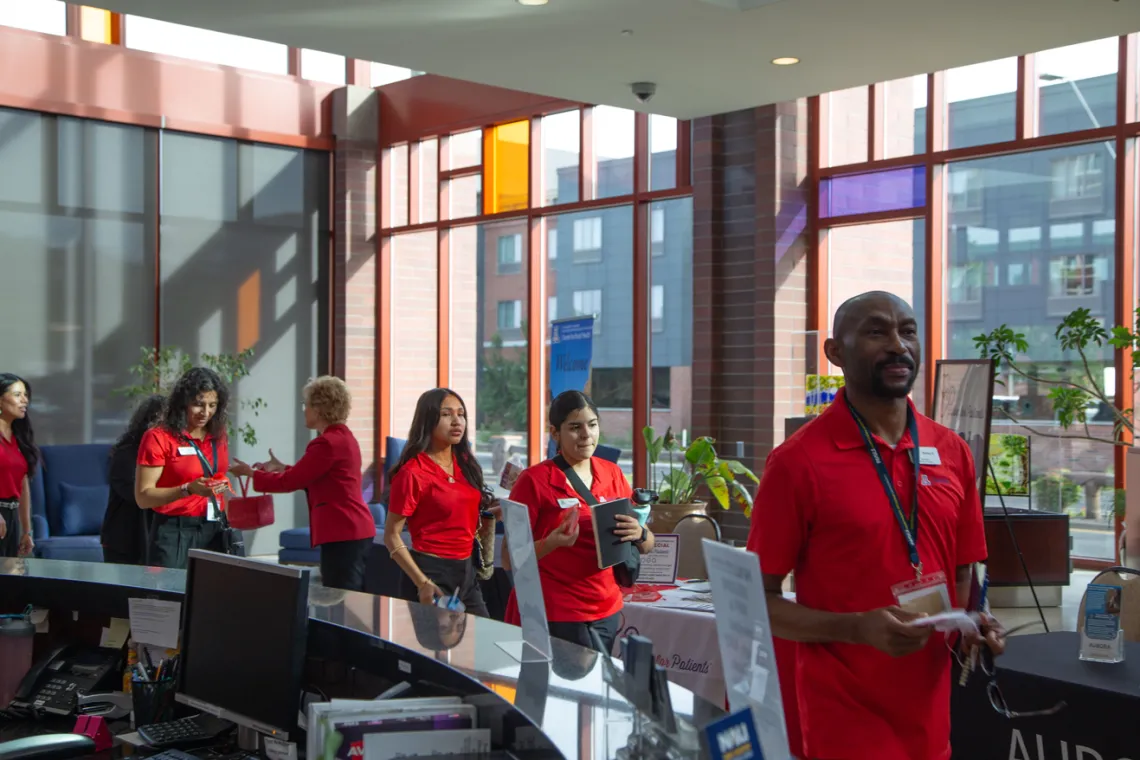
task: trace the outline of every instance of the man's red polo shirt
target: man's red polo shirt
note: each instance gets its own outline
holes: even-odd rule
[[[453,477],[449,475],[424,452],[403,465],[392,479],[388,507],[389,513],[406,517],[413,550],[446,559],[465,560],[472,556],[483,493],[468,483],[461,470],[458,461],[453,462]]]
[[[755,503],[748,548],[758,553],[764,574],[795,574],[797,602],[809,608],[838,613],[863,612],[896,604],[891,587],[915,578],[903,537],[842,390],[833,405],[770,454]],[[950,657],[943,634],[935,634],[922,652],[895,659],[868,646],[833,643],[796,645],[798,704],[806,757],[822,760],[943,760],[950,757]],[[925,573],[945,572],[952,602],[956,607],[955,569],[986,558],[981,509],[969,447],[956,433],[916,413],[920,447],[936,447],[941,464],[921,466],[919,492],[918,549]],[[908,432],[894,449],[875,439],[908,516],[912,508],[914,473],[910,453],[915,446]]]

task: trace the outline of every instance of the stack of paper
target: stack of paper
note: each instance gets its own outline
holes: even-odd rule
[[[477,728],[476,707],[464,704],[460,697],[377,700],[337,700],[321,703],[311,703],[308,707],[307,757],[311,760],[387,760],[449,754],[483,755],[490,751],[490,730]]]

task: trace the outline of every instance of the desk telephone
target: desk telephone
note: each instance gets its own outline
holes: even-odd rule
[[[71,715],[77,713],[78,695],[121,689],[122,677],[122,654],[120,650],[86,646],[68,645],[59,648],[33,666],[21,683],[10,707],[58,715]]]

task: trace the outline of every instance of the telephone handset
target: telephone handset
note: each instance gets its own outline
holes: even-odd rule
[[[33,666],[21,682],[10,707],[59,715],[71,715],[77,713],[78,695],[112,690],[117,686],[121,687],[122,655],[121,650],[75,645],[67,645],[56,649]]]

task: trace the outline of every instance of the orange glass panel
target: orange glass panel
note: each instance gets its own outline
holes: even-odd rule
[[[494,127],[484,131],[484,214],[490,214],[527,208],[529,199],[529,150],[530,122],[525,120]]]
[[[120,44],[114,29],[114,18],[112,12],[94,7],[80,6],[80,38],[86,41],[108,44]]]
[[[255,346],[259,340],[261,295],[260,271],[254,271],[238,289],[237,347],[239,352]]]

